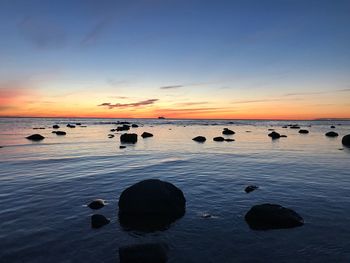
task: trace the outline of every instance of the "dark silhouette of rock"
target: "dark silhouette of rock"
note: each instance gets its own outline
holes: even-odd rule
[[[36,127],[32,129],[36,130],[41,129],[46,129],[43,127]]]
[[[115,129],[110,129],[110,132],[115,132],[117,130]]]
[[[342,144],[345,146],[350,147],[350,134],[346,135],[342,138]]]
[[[89,203],[88,207],[95,210],[102,208],[106,205],[105,204],[104,200],[100,199],[96,199],[94,200],[90,203]]]
[[[206,140],[207,139],[203,136],[198,136],[192,139],[193,140],[197,142],[205,142]]]
[[[67,124],[67,127],[70,128],[75,128],[76,126],[71,124]]]
[[[288,126],[282,126],[282,128],[288,128]]]
[[[222,133],[222,134],[227,135],[231,135],[235,134],[235,132],[227,128],[224,128],[223,132]]]
[[[255,205],[249,210],[245,216],[245,220],[252,229],[257,230],[280,229],[285,228],[291,228],[304,225],[303,218],[293,210],[286,208],[276,204],[262,204],[260,205]]]
[[[133,128],[137,128],[140,127],[136,124],[132,124],[131,128],[132,127]]]
[[[218,137],[214,137],[213,140],[217,142],[222,142],[226,140],[222,137],[220,136]]]
[[[287,138],[287,135],[280,135],[280,138]]]
[[[76,123],[77,126],[81,126],[81,123]]]
[[[166,263],[168,260],[167,254],[168,248],[165,244],[161,243],[149,243],[145,244],[140,244],[125,246],[119,248],[119,255],[120,263]]]
[[[252,185],[250,185],[246,187],[245,190],[246,193],[249,193],[259,188],[257,187],[259,186]]]
[[[125,149],[127,147],[122,145],[118,147],[121,149]]]
[[[31,135],[27,137],[26,138],[26,139],[34,141],[40,141],[44,139],[45,137],[39,134],[35,134]]]
[[[274,129],[270,129],[272,128],[268,129],[268,131],[274,131]]]
[[[233,139],[225,139],[226,142],[232,142],[236,140]]]
[[[92,228],[99,228],[105,225],[111,223],[109,222],[111,221],[104,216],[99,214],[95,214],[91,216],[91,224]]]
[[[108,134],[108,138],[113,138],[116,137],[112,134]]]
[[[57,134],[55,135],[62,136],[66,135],[66,132],[62,131],[56,131],[55,133]]]
[[[281,137],[280,134],[274,131],[269,134],[267,135],[273,139],[277,139]]]
[[[153,134],[152,134],[148,132],[143,132],[141,136],[143,138],[153,137]]]
[[[298,133],[303,134],[307,134],[310,132],[308,130],[302,129],[298,131],[300,132]]]
[[[130,126],[125,124],[122,126],[120,126],[116,128],[116,131],[125,131],[130,130]]]
[[[329,127],[333,129],[335,128],[336,128],[336,127],[332,125],[332,126]]]
[[[181,190],[175,186],[173,184],[155,179],[150,179],[139,182],[124,190],[120,196],[118,206],[119,204],[119,221],[124,228],[150,232],[148,231],[164,230],[173,222],[184,215],[185,211],[186,200]]]
[[[120,137],[121,144],[122,143],[130,143],[135,144],[137,141],[137,134],[133,133],[130,134],[126,133],[124,135],[123,133]]]
[[[300,129],[300,126],[296,125],[291,125],[290,128],[293,129]]]
[[[53,125],[52,128],[55,129],[59,129],[61,127],[58,125]]]
[[[328,131],[325,135],[325,136],[330,137],[335,137],[339,136],[339,134],[335,132],[331,131],[329,133]]]

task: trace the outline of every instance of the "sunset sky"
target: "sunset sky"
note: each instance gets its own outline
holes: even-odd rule
[[[350,1],[293,0],[225,1],[184,0],[106,1],[34,1],[0,0],[0,116],[112,117],[153,117],[164,116],[170,118],[282,119],[350,118]]]

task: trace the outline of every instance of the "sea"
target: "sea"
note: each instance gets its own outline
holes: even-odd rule
[[[6,263],[17,262],[31,263],[46,262],[54,263],[93,262],[119,262],[119,248],[127,245],[160,242],[168,246],[168,262],[209,262],[222,263],[229,262],[350,262],[350,149],[341,144],[342,136],[350,133],[350,121],[330,120],[302,121],[206,120],[148,119],[13,118],[0,118],[0,262]],[[148,232],[122,228],[118,218],[118,199],[124,189],[144,179],[158,179],[170,182],[182,190],[186,199],[186,214],[165,229]],[[246,222],[244,216],[252,206],[266,203],[278,204],[294,210],[303,217],[305,224],[297,228],[268,230],[252,230]],[[136,144],[120,149],[120,132],[109,131],[119,126],[117,122],[129,122],[140,126],[126,131],[140,135],[145,131],[152,133],[154,137],[143,139],[139,136]],[[98,229],[91,228],[91,216],[96,213],[101,214],[110,219],[110,223]],[[235,135],[223,136],[236,140],[231,142],[217,142],[212,139],[221,135],[224,127],[235,131]],[[106,200],[107,205],[99,210],[93,211],[86,205],[98,198]],[[46,138],[38,143],[25,138],[37,132]],[[60,137],[51,132],[55,123],[68,134]],[[268,135],[272,129],[288,137],[272,140]],[[299,134],[298,129],[281,127],[294,124],[308,130],[309,134]],[[258,189],[248,194],[244,190],[247,185],[257,185]],[[200,135],[208,139],[203,143],[197,143],[191,139]],[[335,138],[326,137],[325,133],[333,130],[340,135]],[[82,123],[74,128],[65,127],[69,124]]]

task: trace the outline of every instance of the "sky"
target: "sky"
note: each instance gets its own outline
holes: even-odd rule
[[[276,0],[213,1],[199,0],[127,0],[123,1],[91,0],[48,1],[22,0],[0,0],[0,116],[143,118],[165,117],[174,118],[247,119],[293,119],[350,118],[350,1]]]

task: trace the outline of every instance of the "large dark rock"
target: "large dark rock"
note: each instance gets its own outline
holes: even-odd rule
[[[148,132],[143,132],[141,136],[143,138],[153,137],[153,134],[152,134]]]
[[[227,135],[231,135],[235,134],[235,132],[227,128],[224,128],[223,132],[222,133],[222,134]]]
[[[124,228],[145,231],[165,230],[172,222],[184,215],[185,211],[186,200],[181,190],[175,186],[173,184],[155,179],[150,179],[139,182],[124,190],[120,196],[118,204],[119,208],[119,221]]]
[[[95,210],[98,209],[99,209],[105,206],[105,204],[104,200],[100,199],[96,199],[94,200],[90,203],[89,203],[88,207]]]
[[[325,135],[325,136],[330,137],[335,137],[339,136],[339,134],[333,131],[329,131],[331,132],[327,132]]]
[[[198,136],[192,139],[193,140],[197,142],[205,142],[206,140],[207,139],[203,136]]]
[[[116,128],[116,131],[125,131],[130,130],[130,126],[126,124],[122,125],[124,126],[120,126]]]
[[[119,253],[120,263],[165,263],[168,259],[167,254],[168,248],[166,244],[160,243],[149,243],[145,244],[141,244],[125,246],[119,248]]]
[[[276,204],[262,204],[260,205],[255,205],[249,210],[245,216],[245,220],[252,229],[257,230],[280,229],[285,228],[291,228],[304,225],[303,218],[293,210],[286,208]]]
[[[26,138],[26,139],[34,141],[40,141],[44,139],[45,137],[39,134],[35,134],[31,135],[27,137]]]
[[[61,127],[58,125],[53,125],[52,128],[55,129],[59,129]]]
[[[91,224],[92,228],[99,228],[105,225],[111,223],[109,222],[111,221],[104,216],[99,214],[95,214],[91,216]]]
[[[130,134],[124,133],[126,134],[122,134],[120,137],[121,144],[122,143],[133,143],[133,144],[137,142],[137,134],[132,133]]]
[[[308,130],[302,129],[298,131],[300,132],[298,133],[303,134],[307,134],[310,132]]]
[[[66,132],[62,131],[56,131],[55,134],[59,136],[63,136],[66,135]]]
[[[269,134],[267,135],[273,139],[277,139],[281,137],[282,136],[278,133],[274,131]]]
[[[222,137],[220,136],[218,137],[214,137],[213,140],[217,142],[222,142],[226,140]]]
[[[342,144],[345,146],[350,147],[350,134],[346,135],[342,138]]]

